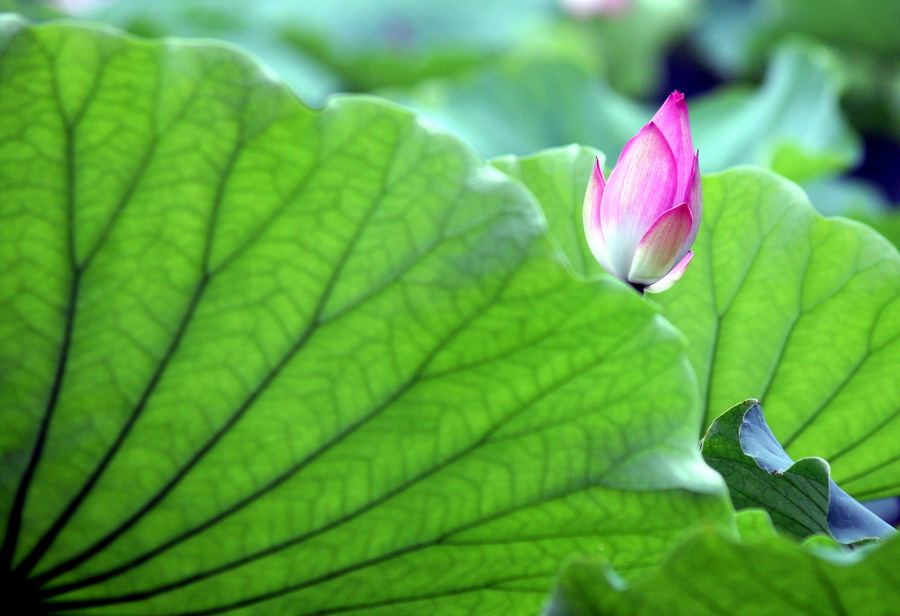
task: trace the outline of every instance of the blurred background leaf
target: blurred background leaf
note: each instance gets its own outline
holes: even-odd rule
[[[238,44],[261,56],[310,104],[319,105],[330,92],[361,92],[388,85],[409,83],[428,76],[443,75],[463,69],[500,50],[558,12],[554,0],[462,0],[453,3],[410,0],[350,0],[339,2],[295,2],[288,0],[157,0],[152,3],[127,1],[111,2],[89,7],[79,15],[114,24],[139,35],[155,37],[165,35],[218,37]]]
[[[775,533],[756,520],[748,536],[738,543],[711,529],[704,530],[675,550],[668,561],[655,575],[634,584],[625,583],[612,568],[597,563],[573,563],[564,573],[556,593],[545,612],[545,616],[637,616],[649,614],[665,614],[669,616],[757,616],[761,614],[891,614],[896,606],[896,593],[886,589],[897,589],[900,577],[894,564],[900,556],[900,538],[896,537],[885,543],[850,552],[818,538],[801,546]]]
[[[462,136],[485,157],[507,154],[526,155],[539,150],[574,143],[589,144],[607,153],[610,167],[624,145],[652,115],[653,108],[631,101],[592,75],[591,70],[580,59],[559,55],[508,56],[473,77],[428,82],[411,91],[408,96],[392,91],[382,93],[411,106]],[[840,74],[830,65],[825,50],[791,43],[779,49],[761,87],[727,86],[691,101],[691,118],[695,144],[701,148],[701,163],[704,171],[716,171],[740,164],[756,164],[769,167],[798,182],[846,171],[860,157],[858,140],[842,116],[838,104]]]
[[[376,92],[411,106],[464,137],[482,156],[522,155],[577,142],[604,151],[611,166],[622,146],[673,88],[687,93],[704,173],[739,164],[760,164],[805,185],[851,177],[856,194],[869,193],[881,209],[900,200],[900,64],[896,31],[900,23],[900,5],[892,0],[877,0],[862,10],[854,3],[834,0],[467,0],[451,3],[434,0],[350,0],[340,3],[279,0],[158,0],[150,4],[131,0],[0,0],[0,9],[22,12],[35,19],[48,19],[64,11],[76,17],[101,20],[145,36],[204,36],[222,38],[247,48],[269,63],[309,105],[321,106],[328,95],[338,92]],[[826,197],[828,212],[857,216],[857,199]]]
[[[768,167],[785,176],[798,182],[846,170],[855,163],[859,155],[859,146],[855,136],[841,115],[838,103],[840,91],[840,75],[824,49],[798,44],[786,44],[778,49],[773,57],[763,84],[753,92],[742,86],[729,86],[693,102],[691,108],[694,142],[701,147],[702,167],[707,173],[742,164],[755,164]]]
[[[621,147],[649,118],[646,108],[618,94],[603,82],[593,77],[591,71],[579,61],[558,55],[511,55],[471,76],[425,83],[405,95],[395,91],[381,92],[387,96],[412,107],[461,136],[485,157],[513,154],[525,155],[548,148],[574,143],[589,144],[607,153],[613,163]]]

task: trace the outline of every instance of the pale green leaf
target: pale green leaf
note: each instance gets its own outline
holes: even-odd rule
[[[707,416],[698,434],[738,399],[757,398],[765,405],[768,421],[793,459],[816,456],[829,460],[835,481],[859,500],[894,495],[900,490],[900,378],[900,258],[895,248],[865,225],[847,220],[821,218],[798,186],[762,169],[742,168],[703,178],[703,221],[694,249],[695,255],[682,280],[669,291],[652,297],[664,307],[664,313],[690,341],[689,356],[700,381]],[[546,197],[536,185],[552,233],[570,255],[583,250],[582,240],[567,231],[581,219],[582,199],[573,188],[570,201]],[[539,164],[565,173],[570,152],[557,149],[522,160],[550,159]],[[561,187],[581,179],[586,188],[590,167],[553,180]]]
[[[894,59],[900,48],[896,33],[896,26],[900,21],[900,6],[893,0],[871,0],[863,6],[841,0],[766,0],[777,8],[777,28],[790,32],[802,32],[851,49],[862,49]]]
[[[801,616],[860,616],[893,614],[897,605],[897,590],[900,580],[896,565],[900,555],[900,537],[883,544],[851,552],[844,548],[811,543],[802,546],[769,532],[767,536],[760,533],[744,543],[736,543],[711,530],[706,530],[676,549],[663,567],[647,579],[628,585],[607,567],[589,563],[576,563],[568,567],[545,616],[646,616],[652,614],[671,616],[779,616],[787,614]]]
[[[798,187],[763,170],[738,169],[704,179],[704,218],[694,250],[696,256],[679,284],[657,298],[666,314],[690,340],[690,356],[705,395],[707,424],[739,398],[758,398],[766,410],[768,422],[793,459],[818,456],[829,461],[835,481],[858,499],[896,494],[900,486],[900,381],[896,377],[896,366],[900,364],[900,257],[894,247],[866,226],[846,220],[821,218]]]
[[[235,42],[255,52],[278,70],[305,101],[318,106],[332,92],[364,92],[382,86],[412,83],[422,78],[456,73],[483,61],[486,57],[530,33],[534,25],[556,17],[556,0],[457,0],[453,3],[434,0],[345,0],[334,2],[275,0],[156,0],[149,2],[118,2],[103,4],[88,13],[90,18],[117,25],[144,35],[210,36]]]
[[[596,55],[602,65],[602,74],[616,91],[627,95],[644,97],[653,93],[663,78],[666,56],[673,44],[684,37],[689,30],[696,25],[699,10],[703,3],[697,0],[632,0],[623,4],[619,11],[614,11],[613,2],[609,4],[608,13],[578,20],[583,32],[579,42]]]

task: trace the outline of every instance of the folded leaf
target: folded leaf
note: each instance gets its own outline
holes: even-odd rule
[[[822,458],[805,458],[795,463],[786,453],[766,423],[759,403],[753,399],[733,407],[714,421],[702,442],[702,452],[707,462],[723,476],[728,484],[735,509],[760,508],[768,512],[777,528],[801,538],[814,534],[827,534],[845,545],[873,539],[885,539],[895,533],[894,529],[841,490],[830,477],[830,467]]]

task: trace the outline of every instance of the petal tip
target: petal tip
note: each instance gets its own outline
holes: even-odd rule
[[[666,99],[660,109],[671,107],[676,107],[685,110],[687,109],[687,104],[684,95],[675,89]]]
[[[661,214],[643,236],[638,244],[628,276],[628,281],[651,285],[667,275],[689,249],[685,241],[691,232],[693,225],[693,217],[688,204],[683,203]]]
[[[648,293],[659,293],[670,289],[683,275],[694,254],[692,251],[688,251],[676,265],[662,278],[656,282],[645,287],[644,291]]]
[[[595,179],[605,183],[605,181],[603,174],[600,163],[599,156],[595,157],[593,169],[593,175]]]

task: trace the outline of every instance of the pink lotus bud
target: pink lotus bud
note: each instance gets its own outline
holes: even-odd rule
[[[625,146],[607,182],[596,160],[585,196],[583,218],[587,241],[594,256],[605,270],[641,291],[660,292],[669,288],[681,277],[693,255],[690,248],[696,237],[701,219],[701,183],[697,153],[693,149],[686,103],[682,94],[675,90],[652,118]]]

